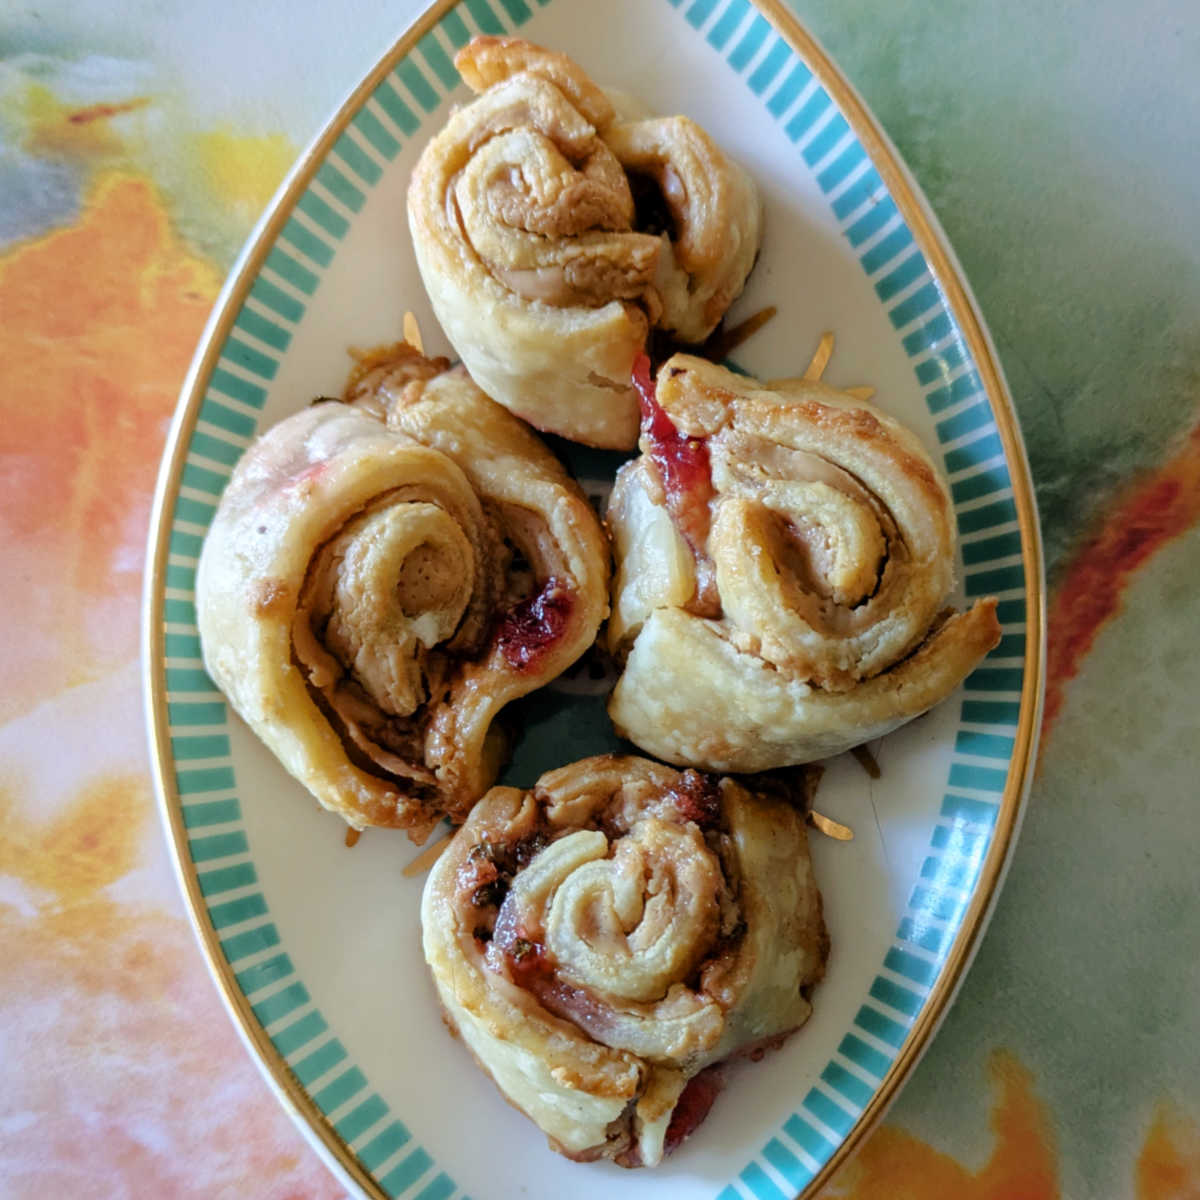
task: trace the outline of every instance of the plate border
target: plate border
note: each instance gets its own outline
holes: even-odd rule
[[[989,845],[974,890],[936,980],[890,1066],[848,1134],[799,1195],[814,1196],[880,1120],[945,1017],[981,941],[1011,859],[1035,765],[1044,689],[1045,651],[1045,586],[1041,540],[1029,467],[1013,404],[993,345],[958,262],[933,211],[897,151],[858,94],[782,0],[750,0],[833,99],[886,186],[971,354],[1001,440],[1016,508],[1025,578],[1026,644],[1020,711],[1007,778]],[[221,351],[252,285],[294,208],[333,146],[377,87],[459,0],[434,0],[404,31],[344,100],[295,163],[246,241],[213,308],[181,390],[169,433],[152,505],[143,601],[142,669],[153,781],[176,876],[187,903],[188,915],[213,978],[238,1031],[275,1094],[340,1181],[370,1197],[386,1200],[387,1194],[364,1168],[294,1075],[258,1020],[223,954],[190,858],[170,743],[163,641],[164,583],[171,527],[166,503],[178,490],[193,426]]]
[[[1016,506],[1025,576],[1026,648],[1020,712],[1009,770],[991,841],[973,894],[938,977],[890,1067],[858,1121],[797,1200],[816,1195],[883,1117],[903,1083],[922,1057],[948,1012],[981,943],[1011,861],[1036,767],[1044,695],[1046,643],[1045,580],[1041,533],[1029,464],[1011,396],[994,346],[964,272],[932,208],[899,153],[861,97],[782,0],[750,0],[768,18],[834,100],[877,171],[927,263],[975,363],[1001,439]]]

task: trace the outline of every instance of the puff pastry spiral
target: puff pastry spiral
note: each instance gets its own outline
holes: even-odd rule
[[[617,568],[608,640],[625,665],[608,710],[620,733],[666,761],[747,773],[816,760],[885,734],[943,699],[1000,639],[994,600],[984,599],[957,615],[943,608],[953,584],[954,524],[946,487],[917,438],[882,410],[811,377],[764,385],[697,358],[677,354],[658,371],[657,391],[643,373],[646,410],[640,458],[620,469],[608,512]]]
[[[207,670],[237,710],[292,774],[323,804],[354,826],[404,826],[419,841],[443,813],[459,819],[493,782],[507,746],[492,722],[502,707],[563,671],[590,646],[606,610],[607,548],[597,520],[582,494],[540,441],[466,376],[401,344],[348,389],[347,401],[321,401],[274,426],[246,452],[226,489],[202,551],[197,580],[197,615]]]
[[[632,448],[637,438],[638,408],[629,374],[652,326],[671,330],[683,341],[703,341],[739,293],[755,260],[761,236],[761,206],[753,183],[694,122],[682,117],[622,121],[607,95],[568,57],[516,39],[478,37],[457,53],[456,66],[479,98],[455,113],[422,154],[409,188],[408,213],[418,265],[439,322],[470,373],[487,393],[540,429],[605,448]]]
[[[630,757],[600,756],[549,772],[529,791],[497,786],[477,805],[427,879],[421,910],[425,953],[448,1021],[509,1101],[540,1125],[554,1149],[578,1161],[609,1157],[626,1166],[655,1165],[684,1132],[674,1114],[690,1110],[683,1091],[700,1070],[740,1050],[780,1037],[802,1025],[810,1014],[809,989],[823,974],[828,942],[810,862],[802,810],[782,798],[753,794],[735,782]]]

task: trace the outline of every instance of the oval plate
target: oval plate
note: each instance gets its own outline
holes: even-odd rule
[[[147,575],[145,640],[147,701],[162,810],[184,893],[211,970],[241,1033],[279,1097],[344,1184],[371,1197],[607,1196],[617,1184],[628,1198],[812,1195],[882,1112],[935,1030],[978,942],[1012,847],[1033,762],[1043,683],[1043,580],[1035,510],[1023,447],[997,361],[958,266],[916,186],[856,94],[785,8],[766,0],[465,0],[433,5],[361,83],[300,160],[255,230],[217,304],[182,392],[159,482]],[[419,282],[405,221],[404,190],[419,151],[465,93],[451,59],[471,34],[515,32],[572,55],[599,81],[637,95],[656,112],[690,114],[757,178],[767,203],[767,233],[761,260],[730,320],[773,303],[780,314],[738,353],[742,365],[765,379],[800,371],[826,329],[838,338],[829,378],[841,386],[867,384],[940,455],[952,488],[962,542],[960,597],[999,595],[1003,642],[950,701],[874,747],[883,778],[872,782],[849,757],[829,763],[818,807],[858,832],[851,844],[813,837],[834,951],[808,1026],[762,1063],[737,1067],[703,1128],[656,1172],[574,1165],[552,1154],[534,1126],[508,1107],[442,1026],[419,948],[418,903],[422,879],[400,873],[415,852],[402,835],[370,830],[351,852],[340,821],[317,808],[230,711],[202,669],[192,601],[197,552],[231,469],[253,436],[319,394],[338,393],[349,367],[348,348],[395,341],[411,308],[435,351],[446,349]],[[544,769],[614,745],[603,711],[604,683],[580,669],[524,705],[524,733],[506,780],[527,785]],[[572,465],[601,492],[615,460],[580,451]]]

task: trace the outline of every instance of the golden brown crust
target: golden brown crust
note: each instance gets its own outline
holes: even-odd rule
[[[409,222],[421,274],[440,324],[473,376],[487,392],[536,427],[596,446],[630,449],[637,438],[638,410],[631,379],[633,362],[656,324],[688,340],[703,341],[744,284],[761,237],[761,207],[752,183],[695,124],[683,118],[620,122],[607,98],[578,65],[562,55],[513,38],[475,38],[455,59],[478,98],[454,114],[426,148],[417,164],[408,193]],[[636,174],[654,180],[672,214],[672,230],[651,229],[639,216],[621,155]]]
[[[614,117],[612,103],[576,63],[564,54],[512,37],[478,36],[456,53],[455,64],[466,84],[479,94],[515,75],[524,73],[542,78],[555,85],[591,124],[603,129]]]
[[[688,1079],[742,1047],[791,1032],[808,1018],[808,990],[823,972],[827,941],[800,807],[694,772],[681,773],[643,759],[606,754],[549,772],[529,791],[496,787],[478,804],[430,875],[422,902],[423,945],[442,1002],[474,1056],[509,1100],[539,1124],[556,1150],[582,1162],[604,1156],[625,1165],[652,1165],[662,1158],[666,1129]]]
[[[602,135],[625,171],[652,179],[672,218],[672,229],[664,235],[657,284],[662,313],[656,324],[685,343],[700,343],[710,335],[742,289],[756,259],[762,235],[762,213],[754,183],[738,165],[725,156],[702,128],[686,117],[676,116],[615,123]]]
[[[502,706],[559,674],[590,646],[606,610],[608,548],[589,504],[552,455],[519,421],[483,395],[466,374],[401,346],[367,357],[346,388],[348,402],[324,401],[271,428],[244,456],[227,488],[203,549],[197,579],[198,620],[207,669],[240,714],[319,801],[354,825],[405,827],[420,841],[443,814],[460,818],[495,779],[506,745],[493,723]]]
[[[670,446],[645,433],[642,458],[621,470],[607,513],[618,563],[608,643],[626,663],[608,709],[620,733],[666,760],[720,770],[755,771],[826,757],[886,733],[944,698],[1000,639],[993,600],[942,622],[943,604],[953,585],[954,525],[947,489],[917,438],[885,412],[813,378],[764,385],[697,358],[677,354],[658,372],[657,401],[675,436],[690,438],[692,473],[702,457],[708,476],[686,487],[671,477]]]

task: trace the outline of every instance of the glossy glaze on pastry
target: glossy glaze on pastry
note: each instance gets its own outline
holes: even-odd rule
[[[676,354],[658,372],[656,389],[641,364],[645,409],[640,458],[620,469],[607,514],[617,565],[608,643],[625,665],[608,709],[618,730],[640,747],[668,761],[724,771],[756,771],[823,758],[881,736],[945,698],[1000,639],[994,600],[981,600],[961,614],[944,607],[954,584],[955,533],[947,488],[917,438],[878,407],[811,377],[764,385],[697,358]]]
[[[225,491],[203,549],[197,577],[197,615],[207,670],[237,710],[292,774],[323,804],[357,826],[404,826],[419,840],[443,814],[460,820],[495,779],[507,746],[493,722],[504,705],[555,677],[590,647],[607,608],[608,551],[596,516],[558,462],[529,430],[477,388],[462,369],[427,359],[403,343],[382,355],[353,381],[344,400],[322,400],[282,421],[246,451]]]
[[[513,38],[478,37],[458,52],[455,65],[479,98],[453,114],[422,154],[409,189],[408,214],[417,262],[436,315],[455,350],[483,390],[540,429],[600,447],[632,448],[637,438],[638,404],[629,375],[652,327],[668,330],[684,341],[703,341],[741,290],[761,240],[761,206],[752,180],[687,117],[627,119],[579,66],[565,56]]]
[[[609,1157],[624,1166],[654,1165],[696,1124],[696,1099],[685,1091],[702,1070],[738,1051],[775,1042],[808,1020],[810,988],[823,975],[828,943],[810,861],[802,806],[696,771],[679,772],[641,758],[601,756],[548,772],[530,790],[496,787],[481,800],[433,869],[425,888],[421,912],[425,953],[448,1022],[504,1095],[543,1129],[554,1149],[578,1161]]]

